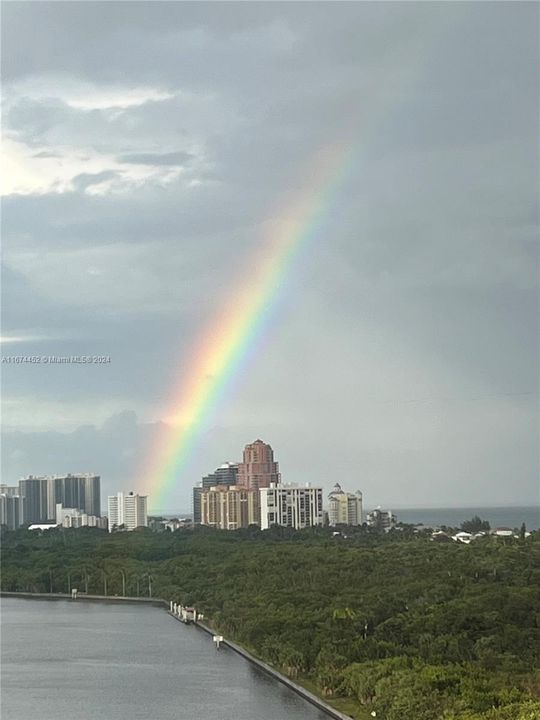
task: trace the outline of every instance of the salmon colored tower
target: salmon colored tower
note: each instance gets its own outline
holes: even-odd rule
[[[237,484],[249,490],[256,490],[269,487],[271,483],[280,483],[280,476],[278,463],[274,461],[274,455],[272,447],[258,438],[256,441],[250,444],[246,445],[243,454],[243,462],[238,465],[238,477]]]

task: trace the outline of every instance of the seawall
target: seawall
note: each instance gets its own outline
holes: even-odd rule
[[[241,646],[225,638],[220,644],[225,645],[240,655],[245,659],[299,695],[335,720],[351,720],[350,716],[343,713],[331,706],[322,699],[301,686],[295,683],[289,678],[282,674],[266,663],[253,655]],[[212,636],[219,633],[203,623],[199,621],[192,624]],[[169,611],[169,615],[181,622],[178,617]]]
[[[167,602],[159,598],[120,596],[91,595],[79,592],[75,601],[99,602],[106,603],[135,604],[145,604],[157,607],[169,606]],[[56,600],[73,600],[71,594],[63,593],[40,593],[0,591],[0,597],[10,597],[53,601]]]
[[[237,644],[224,638],[221,644],[225,645],[270,676],[281,683],[335,720],[351,720],[350,716],[340,712],[331,706],[322,699],[296,683]],[[40,593],[0,591],[0,597],[10,597],[26,599],[53,601],[60,600],[125,604],[144,604],[156,607],[166,607],[168,614],[179,622],[181,622],[179,618],[168,609],[170,605],[168,601],[159,598],[89,595],[78,593],[76,600],[73,600],[71,595],[66,593]],[[211,636],[218,633],[204,623],[194,621],[193,625]]]

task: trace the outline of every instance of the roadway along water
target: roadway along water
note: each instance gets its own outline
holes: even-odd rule
[[[33,717],[42,720],[186,720],[329,720],[326,715],[227,648],[215,651],[209,636],[193,627],[183,626],[161,609],[145,606],[63,601],[44,601],[2,598],[2,720],[26,720]]]

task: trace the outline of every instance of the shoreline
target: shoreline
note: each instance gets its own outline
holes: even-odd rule
[[[222,644],[234,651],[250,663],[269,675],[278,682],[284,685],[311,704],[335,720],[352,720],[351,716],[345,714],[331,706],[321,698],[290,679],[231,640],[224,638]],[[168,615],[183,624],[181,620],[169,610],[169,602],[160,598],[94,595],[78,594],[76,600],[68,593],[38,593],[14,591],[0,591],[0,598],[14,598],[34,600],[53,601],[59,600],[76,602],[81,600],[86,602],[130,604],[146,604],[154,607],[165,608]],[[216,632],[204,623],[193,621],[192,625],[209,635],[213,636]]]
[[[258,658],[241,646],[230,640],[223,638],[221,644],[226,646],[263,671],[302,697],[317,708],[336,720],[352,720],[351,716],[347,715],[332,707],[321,698],[306,689]],[[208,634],[213,636],[218,633],[202,622],[192,622],[193,626],[197,627]],[[183,622],[173,613],[168,611],[169,615],[179,622]]]
[[[158,598],[123,596],[110,596],[79,593],[76,599],[72,598],[71,594],[63,593],[37,593],[18,591],[0,591],[0,598],[5,597],[11,597],[24,599],[47,600],[53,601],[58,600],[67,600],[75,602],[81,600],[88,602],[116,603],[125,604],[145,604],[157,607],[168,606],[168,603],[162,599]]]

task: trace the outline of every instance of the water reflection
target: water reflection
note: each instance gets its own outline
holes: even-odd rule
[[[25,720],[31,716],[44,720],[181,720],[328,720],[326,715],[229,649],[214,650],[210,637],[193,627],[185,627],[158,608],[64,601],[42,602],[4,597],[2,604],[2,720]]]

